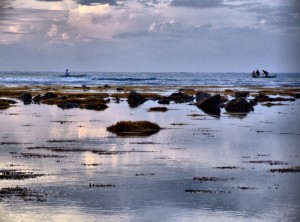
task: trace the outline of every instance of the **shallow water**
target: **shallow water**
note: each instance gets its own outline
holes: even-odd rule
[[[147,112],[148,107],[158,106],[156,102],[149,101],[132,110],[125,100],[119,104],[111,103],[106,111],[91,111],[79,109],[62,110],[54,106],[17,103],[15,107],[0,111],[0,136],[1,140],[0,151],[0,169],[15,169],[26,172],[31,172],[45,175],[40,177],[22,180],[0,180],[0,188],[18,186],[49,193],[46,202],[29,201],[25,202],[19,198],[3,199],[0,203],[0,221],[150,221],[300,221],[300,194],[298,186],[300,182],[300,173],[271,173],[269,169],[299,166],[300,101],[285,102],[285,106],[264,107],[260,105],[255,106],[255,110],[244,117],[229,116],[223,109],[220,119],[205,114],[195,106],[184,104],[172,104],[168,106],[170,110],[165,113]],[[106,131],[106,127],[121,120],[147,120],[158,123],[164,129],[150,137],[118,137]],[[20,153],[29,153],[65,156],[61,157],[27,158]],[[92,150],[129,151],[113,155],[100,155],[89,151]],[[86,152],[54,152],[49,149],[54,148],[86,149]],[[195,181],[193,177],[216,177],[224,181]],[[250,162],[267,160],[282,161],[280,165],[271,165],[267,163]],[[111,185],[106,187],[89,186],[90,184]],[[184,191],[189,189],[198,190],[197,194]],[[200,116],[193,117],[192,113]]]

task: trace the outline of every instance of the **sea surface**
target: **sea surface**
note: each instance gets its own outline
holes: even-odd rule
[[[149,73],[145,72],[128,73],[118,72],[111,73],[103,72],[71,72],[71,77],[64,77],[64,73],[54,72],[0,72],[0,84],[9,86],[24,85],[48,85],[53,84],[76,85],[105,85],[103,84],[112,85],[145,85],[162,86],[166,85],[173,86],[179,86],[181,85],[188,86],[259,86],[278,87],[283,86],[296,87],[300,87],[300,73],[273,73],[269,75],[276,75],[276,78],[252,78],[250,73],[202,73],[180,72]]]

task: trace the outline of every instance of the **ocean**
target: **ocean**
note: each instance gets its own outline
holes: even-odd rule
[[[72,72],[70,77],[64,77],[64,72],[0,72],[0,84],[5,86],[36,85],[51,85],[55,84],[72,85],[76,86],[79,85],[87,85],[91,86],[108,84],[106,85],[134,85],[173,86],[241,86],[278,87],[300,87],[300,73],[272,73],[271,76],[276,74],[276,78],[252,78],[250,73],[209,73],[175,72],[163,72],[159,73],[143,72],[136,72],[132,73],[122,72]]]

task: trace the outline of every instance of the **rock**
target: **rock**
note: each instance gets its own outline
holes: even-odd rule
[[[41,97],[42,96],[38,95],[36,96],[31,100],[34,101],[36,103],[40,103],[41,99]]]
[[[254,101],[257,102],[263,102],[270,101],[270,97],[264,94],[257,94],[259,95],[255,96]]]
[[[159,104],[168,105],[170,104],[170,99],[166,98],[167,97],[163,97],[159,99],[158,102]]]
[[[250,94],[250,92],[248,91],[235,91],[234,96],[237,98],[247,98]]]
[[[10,107],[9,102],[8,104],[7,100],[1,99],[0,102],[0,111],[2,109],[6,109]]]
[[[117,87],[116,90],[119,91],[124,91],[124,88],[120,87]]]
[[[44,96],[41,97],[41,99],[53,99],[58,97],[55,93],[51,92],[47,92]]]
[[[254,110],[250,103],[249,103],[243,98],[237,98],[239,99],[234,99],[229,101],[225,106],[225,110],[228,112],[235,113],[246,113]]]
[[[62,102],[57,104],[58,107],[62,109],[66,109],[79,108],[80,104],[76,102],[68,101],[64,101]]]
[[[168,111],[168,108],[166,107],[152,107],[148,109],[148,112],[164,112]]]
[[[213,115],[220,116],[221,111],[220,106],[220,95],[218,94],[213,96],[212,96],[202,100],[200,103],[197,103],[197,107],[201,109],[204,112],[208,114]]]
[[[104,110],[109,107],[107,105],[102,103],[97,103],[99,104],[88,104],[83,107],[90,110],[98,110],[96,111]]]
[[[130,107],[137,107],[139,105],[143,104],[146,100],[142,95],[137,92],[133,91],[131,91],[128,96],[128,100],[127,100]]]
[[[203,91],[198,91],[196,94],[196,102],[199,103],[203,101],[203,100],[211,97],[212,96],[208,93],[202,92]]]
[[[121,136],[127,135],[131,135],[148,136],[156,133],[161,129],[159,125],[158,124],[147,121],[134,121],[136,122],[130,121],[120,121],[115,124],[108,127],[107,126],[107,131],[114,133],[118,135],[123,135]]]
[[[169,99],[175,102],[176,103],[183,103],[190,102],[194,100],[194,97],[183,93],[181,92],[177,92],[179,93],[172,93],[169,97]]]
[[[32,97],[31,93],[29,92],[22,92],[21,96],[18,98],[25,103],[26,104],[27,104],[31,103]]]

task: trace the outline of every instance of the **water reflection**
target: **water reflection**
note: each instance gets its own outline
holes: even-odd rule
[[[293,123],[299,121],[299,101],[290,105],[271,108],[259,107],[245,118],[232,118],[221,112],[220,120],[207,116],[196,107],[183,104],[171,104],[168,113],[150,113],[146,111],[155,104],[148,101],[132,111],[127,103],[111,104],[107,110],[100,112],[76,109],[64,111],[54,106],[32,104],[28,106],[19,105],[0,112],[0,124],[6,128],[1,127],[0,163],[1,169],[17,169],[26,172],[39,172],[46,176],[21,181],[9,180],[1,180],[1,188],[20,186],[53,193],[53,197],[42,203],[27,202],[25,208],[22,201],[0,202],[0,213],[4,221],[36,221],[40,220],[51,221],[182,221],[222,220],[231,221],[251,220],[264,221],[288,220],[297,221],[299,209],[300,195],[297,186],[300,180],[299,174],[282,174],[268,172],[272,168],[288,167],[282,165],[274,166],[264,163],[251,163],[250,161],[270,160],[287,161],[289,166],[295,166],[299,161],[299,125]],[[166,129],[148,137],[119,137],[107,132],[106,127],[121,120],[146,120],[157,123]],[[23,158],[20,152],[68,156],[63,158]],[[223,182],[201,182],[193,180],[194,177],[205,177],[224,178]],[[51,147],[74,149],[80,149],[75,152],[54,152]],[[186,189],[202,190],[202,193],[185,193]],[[90,150],[122,151],[121,152],[99,153]],[[89,183],[103,185],[98,187],[90,187]],[[201,118],[194,118],[191,114],[199,114]],[[27,149],[38,145],[39,149]],[[52,140],[59,140],[62,142],[48,142]],[[15,112],[19,115],[8,115]]]

